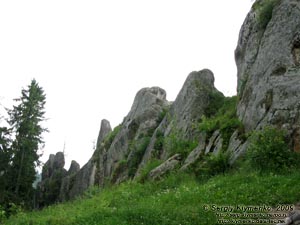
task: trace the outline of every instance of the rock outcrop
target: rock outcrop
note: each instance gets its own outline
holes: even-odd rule
[[[258,129],[267,125],[272,125],[287,130],[291,139],[291,145],[295,151],[300,151],[300,118],[299,114],[300,110],[300,56],[300,35],[299,31],[300,25],[300,2],[293,0],[278,0],[276,1],[256,1],[248,15],[241,29],[237,47],[235,53],[236,62],[238,70],[238,94],[240,98],[237,112],[247,131]]]
[[[168,105],[166,98],[166,92],[162,89],[158,87],[154,87],[150,88],[143,88],[137,93],[130,111],[122,123],[118,128],[119,129],[113,140],[109,144],[105,143],[96,151],[96,160],[98,157],[98,168],[97,172],[99,180],[99,184],[103,185],[105,181],[105,178],[112,180],[117,183],[128,178],[134,176],[155,129],[159,125],[164,108]]]
[[[63,178],[62,181],[60,188],[59,195],[59,200],[62,201],[72,199],[77,196],[81,194],[91,186],[94,185],[95,179],[95,177],[96,165],[92,163],[91,159],[88,163],[83,166],[80,170],[75,173],[67,173],[71,175],[69,175]],[[72,169],[70,168],[69,172]]]
[[[206,69],[189,74],[175,101],[171,103],[166,100],[166,92],[159,87],[143,88],[137,93],[130,111],[121,124],[112,130],[107,120],[102,120],[95,151],[91,159],[79,170],[79,165],[73,162],[68,172],[63,169],[64,161],[62,153],[51,155],[43,170],[41,186],[41,197],[52,203],[58,199],[62,201],[74,198],[93,185],[103,186],[107,183],[118,183],[138,176],[151,160],[160,160],[161,164],[150,171],[148,178],[155,180],[160,178],[172,170],[179,169],[186,171],[197,163],[202,163],[203,155],[229,151],[231,155],[230,164],[247,150],[248,144],[247,136],[242,132],[249,132],[270,125],[287,130],[292,148],[296,151],[300,151],[300,33],[300,2],[295,0],[256,0],[241,29],[235,55],[238,72],[238,105],[236,110],[236,98],[231,98],[235,106],[231,108],[229,120],[234,120],[237,124],[229,124],[229,130],[216,120],[213,127],[206,130],[197,128],[199,124],[212,118],[222,109],[228,99],[214,87],[214,75],[210,70]],[[49,191],[53,180],[60,186],[57,192]],[[46,196],[47,191],[53,195]],[[227,126],[227,121],[222,120]]]
[[[68,169],[67,175],[72,175],[76,173],[80,170],[80,165],[74,160],[72,160],[71,163],[69,170]]]
[[[174,155],[163,163],[154,169],[150,171],[149,175],[148,175],[150,179],[155,180],[156,180],[162,177],[168,173],[169,172],[173,170],[178,166],[180,165],[181,157],[179,154],[176,154]]]
[[[139,167],[139,172],[151,158],[158,158],[165,160],[172,156],[165,147],[161,145],[161,149],[158,149],[157,142],[159,137],[165,139],[176,132],[177,139],[190,140],[198,140],[200,133],[195,129],[195,125],[200,122],[203,116],[210,116],[213,103],[217,103],[214,107],[219,108],[220,104],[215,102],[217,99],[224,98],[223,94],[214,87],[214,75],[210,70],[206,69],[199,71],[190,73],[174,102],[171,104],[169,112],[155,131],[148,147],[143,157],[143,159]]]
[[[67,171],[64,169],[65,161],[63,152],[59,152],[55,155],[51,154],[48,160],[45,164],[42,171],[42,179],[40,183],[38,184],[37,205],[39,207],[43,207],[47,205],[52,204],[58,201],[59,199],[60,190],[63,178],[67,175]]]
[[[95,185],[96,179],[96,170],[98,165],[96,163],[93,159],[91,159],[79,170],[79,164],[72,161],[70,168],[68,172],[68,176],[64,177],[62,181],[59,196],[59,201],[63,201],[71,199],[81,194],[91,186]],[[97,146],[101,146],[100,145],[112,130],[110,124],[108,120],[103,119],[101,122],[100,129],[97,141]]]
[[[99,148],[101,143],[105,138],[112,130],[111,126],[109,121],[105,119],[104,118],[101,122],[100,129],[96,145],[96,148]]]
[[[52,154],[49,155],[49,159],[48,160],[45,164],[42,170],[42,180],[45,180],[51,178],[56,171],[64,169],[65,162],[64,155],[62,152],[57,152],[56,155]]]
[[[183,164],[181,168],[182,171],[184,171],[186,170],[200,159],[201,155],[202,155],[206,154],[204,152],[206,144],[206,135],[205,133],[200,135],[199,142],[198,146],[188,155]]]
[[[209,116],[210,112],[211,103],[214,101],[214,97],[217,95],[224,97],[222,93],[217,90],[214,86],[214,76],[212,72],[207,69],[199,71],[190,73],[187,78],[183,86],[171,107],[170,112],[173,119],[173,124],[177,130],[180,130],[185,138],[191,139],[195,137],[195,132],[193,128],[194,124],[200,121],[203,115]]]
[[[199,139],[199,134],[194,125],[202,119],[202,116],[210,116],[212,103],[217,99],[224,98],[223,94],[214,87],[214,78],[213,74],[210,70],[206,69],[198,72],[192,72],[187,78],[180,92],[175,101],[171,103],[166,100],[166,92],[162,89],[158,87],[144,88],[137,93],[130,111],[122,123],[112,131],[108,120],[102,120],[97,142],[97,148],[89,162],[79,170],[79,165],[72,161],[69,171],[65,173],[60,182],[60,189],[55,199],[62,201],[69,200],[82,193],[92,185],[97,185],[104,186],[107,182],[114,183],[119,183],[125,180],[133,178],[139,175],[140,170],[150,161],[155,158],[165,161],[162,165],[152,171],[149,177],[152,179],[157,179],[175,168],[182,166],[183,156],[175,152],[171,152],[165,145],[163,139],[167,139],[171,136],[178,135],[178,139],[186,142]],[[196,161],[200,155],[199,147],[186,161],[186,166]],[[199,146],[200,146],[205,146],[205,139],[200,139]],[[52,155],[48,164],[52,163]],[[45,166],[46,173],[52,173],[47,170]]]

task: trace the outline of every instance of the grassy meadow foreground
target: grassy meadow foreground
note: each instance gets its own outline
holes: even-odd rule
[[[50,224],[57,225],[61,224],[92,225],[138,225],[142,224],[149,225],[161,224],[168,225],[217,224],[217,220],[216,211],[212,211],[212,205],[223,206],[231,206],[236,207],[237,205],[252,206],[270,206],[274,208],[279,204],[292,204],[300,200],[300,195],[298,183],[300,176],[300,170],[292,170],[282,175],[269,173],[261,174],[256,172],[238,171],[216,176],[209,179],[202,180],[191,175],[183,173],[171,174],[165,179],[160,181],[140,183],[136,182],[129,182],[121,184],[117,186],[107,187],[102,190],[97,188],[93,188],[86,192],[84,196],[73,201],[55,205],[45,208],[41,211],[29,212],[22,212],[3,223],[7,225],[35,225]]]

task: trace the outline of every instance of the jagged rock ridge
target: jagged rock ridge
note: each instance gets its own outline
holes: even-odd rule
[[[103,186],[107,183],[119,183],[126,180],[139,177],[146,165],[153,160],[158,160],[162,163],[148,174],[151,179],[158,179],[171,170],[179,169],[186,170],[200,159],[205,154],[216,154],[222,151],[231,152],[231,163],[247,150],[248,141],[241,138],[239,128],[225,135],[219,128],[209,133],[199,131],[196,126],[206,117],[211,117],[224,102],[224,95],[214,87],[214,75],[209,69],[204,70],[190,73],[175,101],[171,103],[166,100],[166,92],[159,87],[143,88],[137,93],[130,111],[122,123],[112,131],[107,120],[102,121],[97,144],[97,148],[89,162],[79,170],[78,166],[73,165],[68,172],[62,172],[63,176],[60,184],[59,195],[55,196],[57,200],[64,201],[75,197],[92,185],[98,185]],[[299,30],[300,26],[300,2],[293,0],[256,0],[241,29],[235,55],[238,72],[238,92],[239,102],[237,108],[237,114],[243,125],[243,129],[247,132],[270,125],[286,129],[289,133],[292,148],[296,151],[300,151],[300,121],[299,117],[300,107],[299,95],[300,85],[300,40]],[[187,154],[171,151],[170,149],[174,136],[184,144],[192,141],[197,145],[185,146],[181,148],[189,148]],[[51,178],[54,169],[45,169],[41,187],[46,187],[46,180]],[[54,156],[50,156],[47,166],[52,165]],[[272,11],[265,15],[265,8],[266,4]],[[60,165],[59,170],[64,171]],[[270,1],[273,5],[268,5]]]

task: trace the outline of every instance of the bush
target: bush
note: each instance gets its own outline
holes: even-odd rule
[[[150,171],[159,166],[162,162],[161,160],[154,159],[150,161],[141,169],[141,172],[137,179],[138,182],[143,183],[147,180],[148,175],[150,172]]]
[[[127,163],[128,169],[128,175],[131,179],[132,178],[134,177],[140,163],[149,144],[151,139],[151,137],[143,137],[143,138],[136,141],[133,141],[130,145],[130,147],[129,147],[131,151],[130,156],[128,159],[128,165]]]
[[[198,143],[197,141],[193,141],[182,138],[181,137],[182,135],[177,131],[172,131],[168,137],[165,137],[163,146],[169,154],[169,156],[176,155],[174,154],[179,154],[184,158],[186,158],[191,151],[197,147]]]
[[[163,149],[164,141],[164,133],[162,131],[158,130],[156,133],[156,139],[154,145],[154,149],[152,153],[152,157],[157,158],[161,155]]]
[[[228,146],[229,142],[229,140],[233,132],[237,129],[242,133],[243,133],[243,126],[241,122],[239,120],[236,114],[236,108],[238,100],[237,96],[232,96],[234,97],[226,97],[222,106],[218,110],[216,114],[212,117],[207,117],[203,116],[201,121],[198,126],[198,130],[201,132],[205,132],[209,138],[213,133],[214,131],[219,130],[220,130],[223,140],[223,150],[226,150]]]
[[[199,162],[196,164],[196,168],[194,169],[195,173],[198,178],[208,178],[219,174],[223,174],[228,171],[231,167],[229,163],[229,160],[230,156],[228,152],[222,153],[224,152],[219,152],[217,155],[213,154],[207,155]]]
[[[169,109],[167,108],[169,107],[163,107],[163,108],[159,115],[157,119],[157,122],[158,124],[161,123],[162,119],[163,120],[167,113]]]
[[[115,127],[107,136],[104,141],[104,145],[106,149],[108,149],[117,135],[120,131],[122,127],[122,125],[119,125]]]
[[[124,171],[125,170],[127,169],[127,164],[128,164],[127,160],[120,160],[117,164],[117,165],[114,171],[113,172],[112,177],[112,181],[114,184],[117,180],[117,179]]]
[[[218,111],[220,107],[224,104],[225,97],[224,96],[221,92],[215,91],[211,92],[209,92],[208,96],[209,100],[209,104],[208,105],[204,110],[204,115],[207,117],[211,117],[215,115]]]
[[[267,127],[260,131],[255,131],[252,135],[250,139],[250,145],[247,154],[247,158],[251,167],[260,171],[266,171],[277,172],[285,170],[290,168],[296,165],[296,162],[298,157],[297,153],[291,151],[285,139],[286,135],[284,131],[280,130],[271,127]]]
[[[0,204],[0,225],[2,220],[3,221],[5,218],[6,220],[6,212],[4,208],[4,206],[3,208]]]

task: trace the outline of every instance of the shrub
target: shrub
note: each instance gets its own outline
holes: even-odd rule
[[[113,183],[116,182],[117,179],[119,175],[121,175],[124,171],[125,170],[127,169],[127,164],[128,164],[127,160],[120,160],[117,165],[114,171],[113,172],[112,177],[112,181]]]
[[[156,133],[156,139],[154,145],[154,149],[152,153],[152,156],[156,158],[158,158],[160,155],[163,149],[164,141],[164,133],[162,131],[158,130]]]
[[[143,138],[137,141],[133,141],[130,145],[131,152],[131,156],[129,157],[127,167],[128,165],[128,176],[132,178],[133,177],[134,177],[140,163],[149,144],[151,139],[151,137],[143,137]]]
[[[167,108],[169,107],[163,107],[163,108],[159,115],[158,114],[157,123],[161,123],[162,119],[163,120],[167,113],[169,109]]]
[[[218,111],[218,110],[224,103],[225,98],[223,94],[222,93],[217,91],[212,91],[214,92],[209,92],[208,96],[209,100],[209,104],[208,105],[204,110],[204,112],[205,116],[210,117],[214,116]]]
[[[254,131],[250,139],[250,145],[247,152],[247,158],[251,167],[260,171],[268,171],[277,172],[285,170],[292,167],[296,165],[297,157],[298,157],[297,153],[291,151],[285,139],[285,132],[271,127],[265,127],[262,131]]]
[[[164,139],[164,143],[163,145],[166,149],[170,156],[175,154],[179,154],[184,158],[186,158],[191,151],[196,148],[198,144],[197,141],[188,140],[183,138],[181,138],[180,132],[176,131],[172,131],[169,136]]]
[[[108,149],[112,143],[116,136],[118,134],[122,127],[122,125],[119,125],[115,127],[107,136],[104,141],[104,145],[106,149]]]
[[[232,96],[234,97],[226,97],[223,104],[219,109],[215,116],[211,117],[207,117],[203,116],[201,121],[198,126],[198,130],[201,132],[205,132],[209,138],[212,135],[215,130],[220,130],[223,140],[223,149],[226,150],[228,146],[229,140],[233,132],[237,129],[242,133],[243,129],[243,125],[242,124],[239,120],[236,114],[236,108],[238,100],[237,96]]]
[[[163,162],[160,160],[154,159],[150,161],[141,169],[141,172],[137,180],[139,182],[144,183],[147,179],[148,175],[150,172],[152,170],[161,164]]]
[[[3,208],[0,204],[0,225],[2,220],[3,221],[6,217],[6,212],[4,208],[4,206]]]
[[[229,163],[229,160],[230,156],[228,152],[220,152],[217,154],[212,154],[204,156],[204,157],[201,161],[197,163],[195,169],[194,168],[195,173],[198,178],[208,178],[219,174],[223,174],[228,171],[231,167]]]

